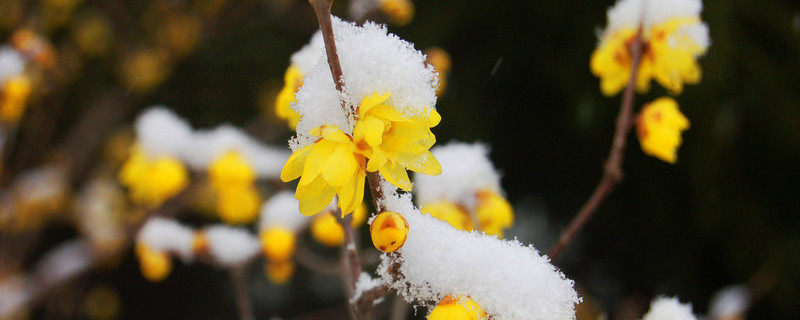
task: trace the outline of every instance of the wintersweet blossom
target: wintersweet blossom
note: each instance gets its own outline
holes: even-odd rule
[[[25,109],[27,100],[31,92],[31,82],[28,76],[20,74],[16,76],[10,77],[2,83],[2,89],[0,89],[0,120],[7,123],[15,123],[19,121]]]
[[[440,166],[427,149],[436,141],[429,129],[439,123],[440,118],[435,109],[437,80],[432,67],[425,64],[425,57],[410,44],[387,32],[386,27],[367,22],[361,26],[334,18],[332,22],[342,69],[342,91],[336,90],[326,58],[322,55],[313,70],[303,78],[303,86],[297,91],[296,101],[290,106],[301,115],[294,138],[289,142],[294,153],[285,166],[281,176],[285,182],[301,177],[295,195],[300,202],[301,212],[308,215],[317,214],[336,194],[343,214],[351,213],[362,201],[366,172],[379,172],[388,180],[406,190],[412,189],[406,169],[429,174],[438,174]]]
[[[132,154],[124,163],[119,174],[119,181],[129,189],[131,199],[135,202],[150,208],[158,207],[166,200],[176,195],[188,185],[189,179],[188,173],[183,163],[171,157],[166,156],[153,159],[149,157],[139,148],[135,147]]]
[[[487,313],[474,301],[468,297],[459,297],[451,295],[448,295],[437,304],[428,317],[428,320],[480,320],[487,319]]]
[[[294,253],[296,246],[296,238],[293,232],[284,228],[275,227],[264,231],[259,234],[261,239],[263,254],[271,261],[284,261],[289,259]]]
[[[280,285],[287,283],[293,275],[295,270],[295,263],[291,260],[286,260],[282,261],[269,261],[265,266],[265,271],[266,275],[270,282]]]
[[[379,171],[386,180],[402,189],[410,191],[413,187],[405,169],[428,175],[436,175],[441,174],[441,166],[429,150],[435,142],[435,137],[429,129],[440,122],[441,118],[435,110],[424,110],[423,114],[413,118],[408,118],[394,108],[386,104],[391,95],[387,93],[383,94],[374,93],[364,98],[358,108],[358,120],[355,126],[353,137],[359,150],[369,159],[366,170],[370,172]]]
[[[159,282],[166,278],[172,270],[172,263],[168,253],[161,251],[154,250],[144,243],[137,243],[135,247],[135,252],[138,258],[142,275],[148,280],[152,282]]]
[[[443,171],[440,176],[428,176],[416,175],[415,179],[417,200],[421,206],[421,211],[447,222],[457,229],[468,231],[475,229],[502,238],[504,230],[512,226],[514,221],[513,209],[509,202],[502,196],[502,191],[500,187],[500,176],[488,157],[488,147],[482,144],[450,143],[446,145],[434,148],[432,154],[442,163]]]
[[[633,60],[631,48],[638,34],[642,43],[641,59],[635,83],[638,91],[643,92],[649,89],[650,80],[654,79],[672,93],[681,93],[684,84],[695,84],[700,81],[701,73],[697,58],[705,54],[710,42],[707,27],[700,19],[702,4],[700,0],[620,0],[608,12],[608,26],[603,32],[598,46],[592,55],[590,63],[591,71],[601,79],[600,85],[602,93],[608,96],[615,95],[626,86],[632,74]]]
[[[212,163],[208,171],[210,183],[217,196],[217,209],[223,221],[234,224],[239,224],[251,222],[257,217],[261,201],[260,196],[255,186],[256,174],[252,168],[238,152],[229,151]]]
[[[329,247],[337,247],[343,244],[345,240],[344,230],[334,215],[330,204],[325,211],[315,216],[310,223],[310,232],[313,239],[322,244]],[[353,213],[350,226],[354,229],[362,225],[366,220],[367,209],[363,202]],[[334,211],[336,204],[332,203]]]
[[[296,197],[300,202],[300,212],[306,215],[313,215],[318,213],[333,200],[334,195],[338,195],[338,203],[343,215],[351,213],[363,201],[366,172],[366,158],[359,153],[351,137],[334,126],[323,126],[312,130],[310,134],[320,138],[317,142],[294,152],[287,161],[281,174],[281,179],[285,182],[300,178],[296,191]]]
[[[298,67],[294,65],[290,65],[287,69],[284,75],[284,86],[279,93],[276,99],[275,106],[275,112],[278,117],[287,121],[293,130],[296,126],[300,119],[300,114],[290,108],[290,104],[295,101],[295,93],[302,85],[302,80],[303,76]]]
[[[637,133],[642,150],[647,154],[655,157],[669,163],[675,163],[677,159],[677,149],[682,142],[681,132],[689,128],[690,124],[688,119],[681,113],[675,100],[667,97],[662,97],[644,106],[636,122],[637,128]]]
[[[379,9],[390,18],[390,21],[397,26],[405,26],[413,19],[414,13],[414,6],[412,0],[377,0],[380,2]]]
[[[396,251],[403,246],[407,238],[409,231],[409,224],[402,215],[395,212],[385,211],[375,217],[370,226],[370,232],[373,245],[379,250],[385,252],[392,252]]]

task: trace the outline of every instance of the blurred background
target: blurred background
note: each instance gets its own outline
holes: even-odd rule
[[[706,314],[714,292],[731,285],[745,285],[752,294],[752,306],[742,319],[800,319],[800,144],[800,3],[783,0],[705,1],[702,18],[709,27],[712,45],[700,62],[704,79],[675,98],[691,122],[674,166],[643,154],[634,135],[629,136],[624,165],[624,179],[556,265],[575,281],[585,301],[578,319],[595,319],[604,312],[611,319],[638,319],[656,295],[677,296],[693,305],[695,314]],[[269,145],[284,146],[293,133],[272,109],[292,53],[300,49],[317,29],[316,18],[306,0],[257,0],[114,1],[108,0],[0,1],[0,40],[23,50],[30,59],[31,90],[23,114],[4,120],[2,187],[9,198],[26,172],[55,164],[68,166],[61,196],[49,203],[45,214],[20,222],[1,209],[0,280],[31,270],[52,248],[85,233],[66,203],[99,171],[115,172],[131,138],[131,123],[143,109],[161,103],[201,129],[231,123]],[[372,7],[364,17],[388,24],[388,29],[422,50],[436,46],[449,53],[452,66],[437,106],[443,120],[433,131],[439,144],[451,141],[482,142],[491,146],[491,158],[503,174],[502,184],[516,212],[516,225],[505,236],[532,243],[545,254],[600,180],[621,98],[601,95],[598,79],[589,72],[589,59],[613,1],[545,1],[413,1],[413,12]],[[130,245],[120,244],[103,263],[37,297],[16,317],[36,319],[230,319],[238,317],[232,284],[225,271],[206,264],[176,264],[169,278],[155,284],[144,279]],[[339,278],[299,266],[289,283],[278,285],[266,280],[261,261],[247,269],[247,284],[258,319],[337,319],[347,317]],[[335,1],[333,14],[353,20],[353,6],[370,6],[370,0]],[[366,229],[360,228],[366,270],[374,270],[378,252],[372,249]],[[216,220],[187,208],[179,219],[196,227]],[[338,250],[299,240],[329,263],[338,257]],[[668,93],[655,84],[649,93],[637,96],[636,107]],[[124,221],[139,221],[143,213],[135,210],[119,213]],[[376,310],[381,319],[395,303],[391,298]],[[35,187],[54,186],[50,180]]]

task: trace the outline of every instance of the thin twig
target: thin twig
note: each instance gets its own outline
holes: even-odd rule
[[[242,264],[244,265],[237,266],[230,269],[230,275],[234,288],[238,311],[240,320],[256,320],[255,316],[253,312],[252,302],[245,283],[245,275],[248,264]]]
[[[643,46],[641,35],[641,26],[629,48],[632,58],[631,76],[627,85],[616,122],[616,129],[609,155],[604,167],[603,177],[587,201],[559,237],[558,241],[551,250],[549,254],[551,260],[555,261],[577,234],[592,217],[601,203],[614,189],[623,177],[622,165],[628,135],[633,125],[633,116],[634,92]]]

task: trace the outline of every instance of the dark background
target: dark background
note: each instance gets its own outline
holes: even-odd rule
[[[704,78],[699,85],[689,85],[676,99],[691,123],[674,166],[643,154],[634,135],[629,136],[624,165],[625,178],[557,264],[611,319],[625,319],[625,309],[645,308],[653,296],[670,295],[692,303],[696,314],[705,314],[712,293],[730,284],[749,284],[759,292],[748,319],[800,319],[800,196],[800,6],[792,1],[706,1],[702,18],[709,27],[712,43],[705,57],[700,60]],[[588,66],[611,1],[546,1],[415,1],[416,14],[409,26],[388,28],[420,49],[437,46],[451,53],[453,65],[446,92],[437,105],[443,120],[434,130],[439,144],[452,140],[491,144],[491,157],[503,173],[503,186],[517,210],[517,227],[506,234],[530,241],[544,253],[584,202],[600,179],[621,97],[604,97]],[[244,10],[231,10],[229,20],[206,32],[197,49],[178,64],[162,86],[131,101],[134,109],[124,119],[129,124],[141,109],[161,102],[202,128],[228,122],[245,127],[262,120],[267,141],[281,145],[291,134],[282,122],[263,112],[257,98],[264,85],[280,85],[291,54],[303,46],[316,28],[316,19],[306,1],[243,1]],[[177,266],[166,282],[152,284],[142,279],[132,253],[116,269],[98,272],[88,281],[106,284],[117,290],[122,302],[122,319],[184,318],[215,319],[234,318],[235,305],[226,273],[205,265]],[[259,264],[249,274],[258,317],[305,315],[318,310],[331,319],[342,306],[337,280],[301,268],[288,286],[278,287],[265,282]],[[66,128],[95,89],[119,87],[112,76],[114,68],[100,63],[86,65],[81,78],[70,85],[67,98],[70,108],[60,122]],[[648,94],[637,96],[636,106],[668,93],[655,83]],[[346,1],[335,2],[334,13],[346,17]],[[148,3],[134,0],[127,4],[134,14]],[[315,247],[317,251],[335,258],[336,252]],[[87,1],[84,5],[105,8],[101,2]]]

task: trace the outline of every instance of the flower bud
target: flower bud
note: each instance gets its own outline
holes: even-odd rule
[[[151,249],[150,247],[143,243],[138,243],[135,248],[136,254],[139,260],[141,272],[146,279],[152,282],[159,282],[166,278],[172,270],[172,266],[170,258],[167,253]]]
[[[397,213],[389,211],[385,211],[376,216],[370,227],[371,238],[375,247],[379,250],[385,252],[394,252],[403,246],[407,238],[409,230],[409,225],[405,218],[401,215]]]
[[[457,297],[450,295],[441,300],[428,317],[428,320],[480,320],[487,319],[487,313],[473,300],[468,297]]]
[[[296,242],[295,234],[291,231],[283,228],[279,228],[272,228],[260,233],[260,237],[264,255],[271,261],[284,261],[289,259],[294,253]]]

